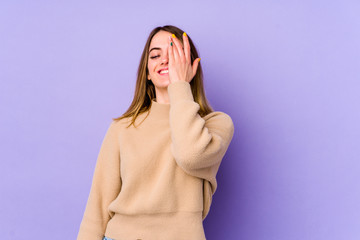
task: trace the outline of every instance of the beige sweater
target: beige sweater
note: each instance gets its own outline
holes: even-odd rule
[[[102,240],[103,236],[119,240],[206,240],[202,223],[209,211],[213,195],[217,187],[216,175],[223,157],[233,137],[234,127],[231,117],[223,112],[215,111],[201,118],[198,113],[200,106],[194,100],[189,82],[171,82],[168,87],[169,104],[162,104],[152,100],[150,112],[146,118],[147,112],[140,114],[136,121],[137,129],[133,126],[126,128],[129,120],[112,121],[107,131],[102,143],[95,168],[90,192],[78,235],[77,240]]]

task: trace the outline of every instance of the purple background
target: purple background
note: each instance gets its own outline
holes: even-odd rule
[[[235,125],[234,138],[217,174],[218,186],[209,215],[204,222],[207,240],[233,239],[270,240],[311,240],[360,239],[360,69],[360,1],[225,1],[214,3],[207,1],[126,1],[8,1],[0,1],[0,144],[1,148],[0,175],[0,239],[45,239],[60,240],[76,238],[90,189],[93,172],[101,143],[112,117],[120,116],[128,107],[133,96],[138,64],[146,39],[153,28],[160,25],[173,24],[185,30],[197,46],[204,71],[206,95],[215,110],[226,112],[232,117]]]

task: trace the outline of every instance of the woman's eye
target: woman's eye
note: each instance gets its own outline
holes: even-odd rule
[[[154,56],[150,57],[152,59],[159,57],[159,55]]]

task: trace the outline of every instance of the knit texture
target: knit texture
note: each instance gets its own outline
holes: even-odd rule
[[[216,174],[234,134],[234,126],[231,117],[223,112],[215,111],[203,117],[198,114],[200,107],[194,100],[191,90],[190,83],[183,81],[170,83],[167,88],[170,104],[163,104],[152,100],[150,111],[139,115],[134,126],[126,127],[130,122],[129,118],[111,122],[104,137],[97,160],[89,196],[78,234],[77,240],[101,240],[105,236],[118,240],[206,240],[202,223],[209,211],[213,195],[217,188]]]

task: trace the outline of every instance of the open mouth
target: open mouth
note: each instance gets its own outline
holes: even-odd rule
[[[168,68],[163,68],[165,69],[161,69],[157,72],[161,75],[167,75],[168,73]]]

